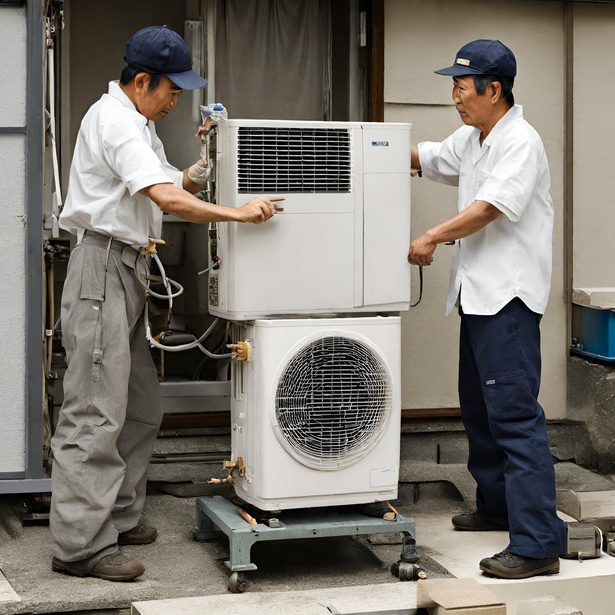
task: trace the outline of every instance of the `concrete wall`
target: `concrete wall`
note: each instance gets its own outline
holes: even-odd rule
[[[549,418],[565,417],[566,361],[568,343],[564,273],[563,197],[564,193],[564,3],[516,0],[386,0],[385,8],[385,121],[407,121],[414,123],[412,142],[443,139],[461,125],[452,103],[450,78],[434,75],[433,71],[451,64],[458,49],[475,38],[497,38],[512,48],[517,57],[519,73],[515,85],[516,102],[523,105],[525,117],[541,134],[549,158],[552,180],[551,194],[556,208],[553,248],[554,266],[550,301],[543,322],[543,380],[541,401]],[[457,407],[457,343],[459,319],[456,314],[444,317],[452,247],[440,246],[436,251],[434,264],[425,269],[424,297],[421,304],[403,316],[403,370],[402,408]],[[432,226],[456,213],[456,189],[415,177],[412,188],[412,237],[416,237]],[[418,292],[418,272],[414,271],[413,291]]]
[[[25,134],[0,134],[0,227],[2,231],[2,257],[0,261],[0,277],[3,289],[0,293],[0,337],[2,343],[0,379],[0,474],[6,472],[21,472],[25,470],[25,302],[26,284],[25,261]],[[0,10],[0,75],[0,127],[24,127],[26,122],[26,14],[23,8],[2,8]]]
[[[615,122],[613,118],[613,102],[615,98],[615,82],[612,78],[615,53],[615,4],[598,5],[573,5],[574,97],[574,162],[573,175],[574,187],[573,246],[573,287],[615,287],[615,175],[613,171],[615,134]]]

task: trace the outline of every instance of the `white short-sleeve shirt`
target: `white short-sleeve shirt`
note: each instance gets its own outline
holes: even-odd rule
[[[524,120],[522,107],[516,104],[497,123],[480,146],[480,129],[465,125],[441,143],[425,142],[418,145],[421,167],[426,177],[442,183],[458,186],[458,212],[462,211],[477,200],[489,202],[504,213],[477,233],[457,241],[451,271],[447,303],[447,315],[453,309],[458,296],[464,313],[478,315],[493,315],[517,296],[534,312],[544,314],[549,295],[552,261],[553,204],[549,194],[550,180],[548,164],[543,144],[537,132]]]
[[[85,230],[93,230],[137,247],[148,245],[148,236],[161,237],[162,212],[150,199],[139,193],[140,189],[159,183],[171,183],[182,188],[183,173],[168,163],[162,143],[156,134],[154,124],[139,113],[117,82],[110,82],[108,91],[88,111],[81,123],[72,160],[67,197],[60,219],[60,226],[81,238]]]

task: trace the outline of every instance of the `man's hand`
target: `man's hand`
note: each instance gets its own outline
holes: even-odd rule
[[[252,222],[256,224],[260,224],[271,218],[274,214],[277,207],[266,197],[257,197],[254,198],[244,205],[236,210],[239,215],[238,222],[248,223]]]
[[[437,244],[427,232],[411,243],[408,255],[408,261],[411,265],[422,266],[429,266],[433,261],[433,255],[437,246]]]
[[[202,134],[206,134],[211,128],[211,117],[207,117],[204,123],[199,128],[196,134],[194,135],[199,138]]]

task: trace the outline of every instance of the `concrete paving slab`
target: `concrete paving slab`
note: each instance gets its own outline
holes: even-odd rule
[[[115,583],[92,578],[78,578],[51,571],[51,539],[48,527],[22,527],[18,517],[19,501],[14,498],[12,507],[6,504],[8,498],[0,498],[0,567],[15,593],[21,598],[20,602],[0,602],[0,615],[55,613],[104,609],[126,609],[134,602],[150,600],[227,594],[229,572],[223,562],[229,558],[228,541],[225,536],[213,542],[199,543],[192,538],[195,525],[195,500],[156,494],[147,498],[143,521],[159,528],[159,539],[151,545],[123,547],[127,553],[142,560],[146,567],[145,575],[131,582]],[[346,537],[287,541],[257,544],[253,549],[253,559],[259,570],[248,574],[249,593],[269,593],[277,591],[298,591],[316,588],[351,587],[365,584],[393,586],[400,583],[389,571],[390,564],[398,560],[402,547],[398,544],[372,545],[367,536],[354,538]],[[423,551],[423,563],[432,578],[451,575],[429,557],[429,549]]]
[[[0,570],[0,602],[19,602],[21,599],[17,593],[13,589]]]
[[[345,613],[407,609],[416,603],[417,595],[417,585],[412,583],[401,583],[394,585],[378,586],[374,585],[300,591],[278,592],[270,594],[246,594],[134,603],[132,607],[132,615],[200,615],[204,613],[208,615],[264,615],[328,615],[332,612]],[[335,609],[331,612],[329,605]]]

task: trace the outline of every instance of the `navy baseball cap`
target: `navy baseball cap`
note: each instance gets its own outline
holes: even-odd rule
[[[179,88],[187,90],[194,90],[205,86],[207,81],[192,69],[192,61],[187,46],[179,34],[164,25],[147,27],[138,31],[127,41],[124,61],[148,73],[165,75]]]
[[[498,40],[478,39],[463,46],[457,54],[453,66],[435,71],[436,74],[452,76],[459,76],[471,74],[515,77],[517,72],[517,66],[515,56],[509,48]]]

